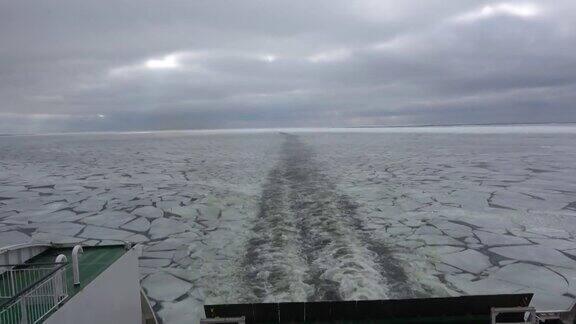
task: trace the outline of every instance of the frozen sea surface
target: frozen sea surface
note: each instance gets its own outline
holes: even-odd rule
[[[0,138],[0,246],[30,241],[77,242],[94,245],[126,241],[144,244],[140,267],[141,280],[159,316],[167,323],[188,323],[202,315],[202,303],[218,303],[393,298],[525,292],[535,292],[534,305],[541,308],[568,308],[576,296],[576,128],[568,126],[469,127],[329,130],[226,131],[86,134],[42,136],[4,136]]]

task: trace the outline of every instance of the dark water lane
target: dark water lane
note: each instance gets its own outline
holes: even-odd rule
[[[363,231],[362,221],[357,212],[356,204],[337,190],[336,186],[322,171],[321,166],[314,160],[314,150],[297,136],[284,134],[285,138],[278,163],[270,172],[261,197],[259,213],[253,228],[254,236],[250,241],[245,258],[246,280],[256,299],[262,301],[287,301],[398,298],[413,297],[415,294],[408,283],[407,275],[385,243],[372,240],[367,232]]]

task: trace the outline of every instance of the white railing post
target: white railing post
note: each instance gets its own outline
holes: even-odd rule
[[[23,324],[28,324],[28,314],[27,309],[26,296],[22,296],[20,301],[21,311],[21,318],[20,323]]]
[[[73,281],[74,285],[79,285],[80,283],[79,266],[78,255],[79,253],[83,253],[83,249],[81,245],[75,245],[72,251],[72,263],[73,277]]]
[[[61,296],[65,298],[66,297],[68,296],[67,285],[65,284],[62,287],[62,294]],[[64,270],[62,270],[60,274],[61,277],[61,281],[65,283],[66,282],[66,274]]]
[[[9,295],[14,295],[16,292],[15,284],[14,279],[14,272],[12,270],[8,270],[10,271],[10,277],[11,291]]]
[[[55,275],[54,280],[54,307],[58,307],[62,290],[62,285],[66,283],[62,283],[62,271],[64,271],[64,268],[60,268]],[[65,255],[61,254],[56,257],[55,263],[59,264],[62,263],[67,263],[67,258]]]

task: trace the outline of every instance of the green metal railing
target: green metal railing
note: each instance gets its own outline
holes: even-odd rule
[[[66,263],[43,263],[39,264],[3,265],[1,270],[3,270],[0,275],[0,323],[5,324],[24,324],[39,323],[49,314],[54,310],[68,297],[66,281]]]

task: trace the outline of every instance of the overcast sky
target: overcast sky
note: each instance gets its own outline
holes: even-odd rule
[[[511,2],[464,0],[372,0],[234,1],[204,0],[180,1],[158,0],[119,1],[87,0],[0,0],[0,132],[27,132],[60,131],[335,126],[576,121],[576,0],[558,0]]]

